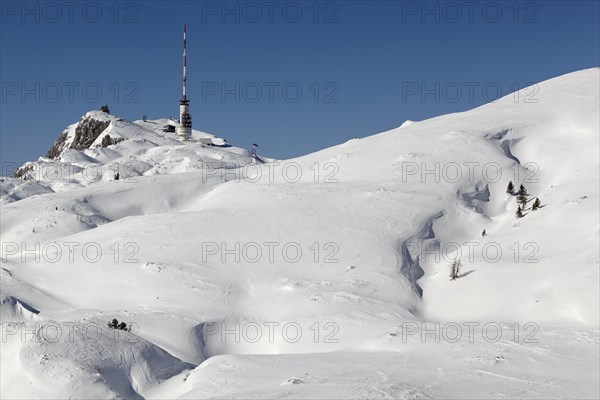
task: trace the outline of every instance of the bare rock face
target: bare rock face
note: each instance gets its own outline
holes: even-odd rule
[[[59,156],[61,152],[65,147],[65,143],[67,139],[68,133],[66,129],[57,139],[48,152],[47,155],[48,158],[55,159]]]
[[[77,125],[75,132],[75,136],[70,146],[71,149],[81,150],[89,148],[105,129],[110,125],[110,121],[100,121],[90,117],[86,117]]]
[[[111,134],[106,134],[102,140],[101,145],[101,147],[105,148],[113,144],[115,144],[114,143],[110,135]]]
[[[98,120],[90,116],[86,116],[76,125],[74,136],[70,142],[67,141],[68,137],[68,131],[66,130],[61,134],[47,153],[47,157],[53,159],[57,159],[66,147],[78,150],[83,150],[89,148],[94,142],[106,129],[110,125],[110,121],[104,121]]]
[[[26,177],[26,174],[31,171],[33,170],[33,165],[29,165],[24,165],[16,169],[13,174],[13,178],[22,178]]]

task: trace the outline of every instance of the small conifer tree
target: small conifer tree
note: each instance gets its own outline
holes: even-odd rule
[[[522,218],[523,216],[523,214],[521,206],[518,206],[517,210],[515,214],[518,219]]]
[[[539,209],[540,205],[541,207],[541,203],[539,199],[540,198],[536,198],[532,206],[532,210],[534,211],[538,209]]]
[[[512,195],[514,192],[514,186],[512,182],[513,181],[509,181],[506,192],[507,192],[507,193]]]
[[[119,330],[130,331],[130,327],[128,328],[126,323],[124,322],[120,322],[116,319],[113,319],[112,321],[107,324],[109,328],[116,329],[114,330]]]
[[[521,183],[519,190],[517,194],[520,195],[522,195],[527,196],[528,194],[528,193],[524,185],[522,184]]]
[[[487,234],[485,228],[482,232],[482,237],[485,237]]]
[[[455,259],[452,263],[450,267],[450,278],[451,280],[455,280],[459,277],[460,269],[462,266],[460,259]]]
[[[521,183],[520,188],[517,194],[517,199],[518,203],[522,205],[523,207],[526,205],[527,201],[527,193],[528,195],[526,188]]]

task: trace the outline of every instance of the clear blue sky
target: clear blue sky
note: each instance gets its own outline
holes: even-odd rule
[[[89,110],[108,104],[112,113],[128,119],[177,117],[180,94],[182,23],[188,24],[188,87],[194,128],[216,134],[243,148],[256,141],[263,154],[283,159],[312,152],[347,140],[395,128],[407,119],[418,120],[472,108],[518,88],[569,72],[600,65],[599,1],[440,1],[302,1],[280,2],[166,1],[26,2],[2,0],[0,52],[2,90],[0,123],[2,163],[18,163],[43,156],[62,130]]]

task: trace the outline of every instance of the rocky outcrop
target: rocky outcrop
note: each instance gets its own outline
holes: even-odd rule
[[[105,129],[110,125],[110,121],[100,121],[90,117],[86,117],[76,126],[74,139],[69,147],[77,150],[81,150],[89,148]]]
[[[57,159],[60,154],[64,148],[68,136],[68,132],[66,129],[58,138],[47,153],[47,157],[53,159]]]
[[[102,121],[86,115],[76,126],[72,140],[68,143],[69,131],[65,130],[58,138],[48,152],[47,157],[51,159],[57,159],[65,148],[69,148],[79,150],[83,150],[89,148],[100,135],[107,129],[110,124],[110,121]]]

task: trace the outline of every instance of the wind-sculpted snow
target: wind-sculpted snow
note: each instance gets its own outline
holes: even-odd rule
[[[184,144],[163,129],[169,120],[127,122],[109,115],[110,124],[87,150],[64,149],[57,159],[42,158],[30,165],[26,180],[8,179],[2,182],[2,294],[3,298],[2,397],[169,398],[482,398],[598,398],[599,258],[599,69],[590,69],[539,83],[539,103],[515,103],[512,95],[471,111],[403,124],[401,128],[360,139],[291,160],[259,162],[243,149],[197,142]],[[522,218],[516,218],[517,196],[506,192],[509,180],[528,189]],[[92,336],[96,323],[102,335],[96,343],[85,337],[71,343],[68,329],[75,324]],[[34,180],[43,169],[69,172],[67,178]],[[134,327],[133,331],[117,331],[105,325],[114,318]],[[51,330],[34,325],[38,322],[58,324],[62,336],[56,341]],[[455,280],[450,280],[450,265],[457,260],[463,265]],[[104,133],[121,142],[101,147]],[[135,344],[113,338],[114,334],[136,339]],[[212,137],[194,130],[195,139]]]
[[[23,199],[30,196],[48,193],[52,193],[53,191],[42,183],[35,181],[12,178],[7,177],[5,178],[0,178],[0,203],[4,204]]]
[[[24,344],[20,352],[22,367],[30,376],[34,377],[31,394],[45,397],[68,398],[73,392],[89,398],[104,398],[109,397],[141,399],[149,389],[174,376],[194,366],[179,360],[160,348],[130,332],[116,331],[107,328],[103,321],[84,321],[67,325],[60,321],[45,320],[39,323],[38,334]],[[12,384],[13,388],[22,390],[31,389],[22,387],[23,382],[19,376]]]

